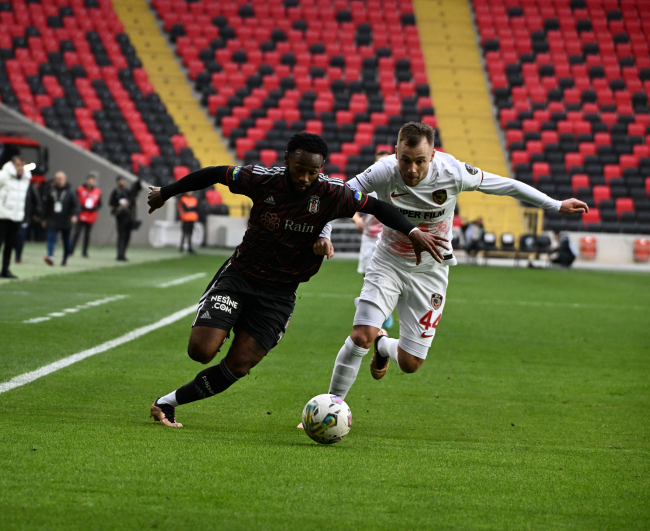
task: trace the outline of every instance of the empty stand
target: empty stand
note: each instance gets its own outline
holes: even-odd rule
[[[152,182],[163,184],[171,180],[177,167],[198,168],[198,162],[155,92],[109,0],[53,0],[27,1],[0,1],[0,100],[29,118],[120,166],[134,172]]]
[[[307,131],[322,135],[329,145],[331,154],[325,172],[351,178],[373,163],[376,145],[394,145],[399,128],[408,120],[422,120],[437,127],[421,50],[411,0],[329,1],[299,2],[295,0],[219,1],[153,0],[152,5],[159,16],[205,105],[238,157],[247,164],[282,165],[287,141],[296,132]]]
[[[646,0],[619,1],[615,0],[472,0],[474,11],[494,101],[505,136],[513,170],[517,178],[557,198],[578,197],[597,209],[580,220],[548,212],[544,225],[549,229],[639,233],[650,233],[647,210],[650,172],[650,109],[648,99],[650,92],[650,3]]]

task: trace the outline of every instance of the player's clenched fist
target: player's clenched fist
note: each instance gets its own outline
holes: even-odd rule
[[[415,229],[408,236],[412,243],[416,257],[416,265],[421,264],[421,253],[424,251],[429,252],[437,262],[442,263],[444,259],[439,247],[449,250],[449,248],[447,244],[449,240],[439,235],[434,234]]]
[[[559,213],[568,214],[581,213],[585,213],[589,211],[588,205],[580,200],[573,198],[562,201]]]
[[[332,244],[330,240],[323,237],[319,237],[316,241],[313,246],[314,253],[319,256],[325,256],[329,259],[334,256],[334,249]]]
[[[150,214],[156,210],[160,208],[165,204],[165,200],[163,199],[160,191],[160,187],[149,186],[148,202],[150,208],[148,212]]]

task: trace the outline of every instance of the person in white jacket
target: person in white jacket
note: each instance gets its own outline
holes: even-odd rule
[[[25,162],[19,156],[15,156],[0,169],[0,246],[4,245],[2,257],[2,269],[0,273],[1,278],[18,278],[10,272],[9,267],[12,252],[20,225],[24,217],[27,192],[31,178],[31,172],[25,168]]]

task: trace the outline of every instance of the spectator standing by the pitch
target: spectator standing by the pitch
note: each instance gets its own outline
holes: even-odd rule
[[[60,233],[63,245],[63,257],[61,265],[65,267],[70,251],[70,238],[72,226],[78,221],[79,207],[75,193],[67,181],[66,174],[62,171],[57,171],[55,175],[53,184],[45,197],[44,208],[45,214],[43,223],[47,230],[47,255],[43,260],[49,265],[54,265],[54,251],[58,234]]]
[[[77,196],[81,210],[79,216],[79,221],[75,227],[72,243],[71,254],[73,254],[80,235],[83,229],[84,234],[83,243],[82,256],[87,258],[91,232],[93,224],[97,221],[99,208],[101,208],[101,190],[96,186],[97,172],[90,172],[87,177],[85,184],[77,187]]]
[[[142,187],[139,180],[129,189],[126,185],[126,179],[122,176],[117,176],[117,186],[111,194],[109,202],[111,209],[111,213],[116,217],[117,235],[117,260],[122,261],[127,261],[125,254],[130,240],[131,231],[135,229],[135,218],[136,196]]]
[[[34,183],[30,183],[28,189],[26,196],[25,209],[25,215],[22,223],[19,228],[15,243],[15,263],[19,265],[22,261],[22,253],[25,241],[31,228],[31,236],[34,241],[37,239],[37,230],[41,229],[40,221],[43,215],[43,207],[39,191]]]
[[[18,278],[9,271],[11,253],[15,244],[17,233],[25,215],[25,203],[31,177],[30,171],[24,168],[25,162],[18,156],[14,156],[11,161],[5,163],[0,172],[0,245],[4,245],[2,260],[2,269],[0,273],[0,277],[7,278]]]
[[[482,249],[484,230],[483,219],[480,217],[468,225],[465,231],[466,251],[470,256],[476,255],[477,252]]]
[[[185,193],[178,199],[177,206],[181,223],[182,231],[180,246],[180,252],[183,252],[184,244],[187,239],[188,253],[193,254],[195,252],[192,247],[192,237],[194,225],[199,218],[198,210],[199,208],[198,200],[191,191]]]
[[[577,255],[577,250],[570,240],[566,233],[561,233],[555,230],[554,235],[557,243],[557,247],[552,254],[554,255],[551,261],[554,264],[567,268],[569,268],[575,260]]]

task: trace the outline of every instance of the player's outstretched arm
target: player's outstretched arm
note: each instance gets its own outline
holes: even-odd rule
[[[393,206],[368,195],[365,205],[358,210],[373,215],[383,224],[408,236],[413,245],[417,260],[416,265],[421,264],[421,253],[425,251],[432,255],[437,262],[442,263],[444,258],[440,248],[449,249],[447,239],[439,235],[421,231],[416,227]]]
[[[218,166],[214,167],[207,167],[191,173],[177,181],[161,188],[150,186],[148,196],[149,214],[161,207],[165,204],[166,200],[173,196],[187,192],[201,190],[218,183],[226,185],[227,173],[229,166]]]
[[[483,193],[494,195],[507,195],[545,209],[552,209],[565,214],[573,214],[577,213],[588,212],[588,207],[585,203],[574,198],[561,201],[556,200],[528,185],[522,182],[488,173],[484,172],[482,181],[478,189]]]

